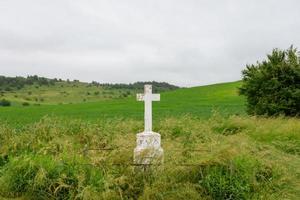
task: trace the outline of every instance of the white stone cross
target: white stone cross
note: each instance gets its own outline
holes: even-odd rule
[[[144,88],[144,94],[137,94],[137,101],[144,101],[145,106],[144,111],[144,122],[145,127],[144,132],[152,132],[152,101],[160,101],[160,94],[152,94],[152,85],[145,85]]]
[[[156,133],[152,131],[152,101],[160,101],[160,94],[152,94],[152,86],[150,85],[145,85],[144,88],[144,94],[137,94],[137,100],[140,101],[144,101],[145,106],[144,113],[145,127],[144,132],[138,133],[136,142],[137,144],[136,148],[134,150],[134,162],[138,164],[147,165],[153,163],[162,163],[163,161],[163,150],[161,147],[161,137],[159,133]]]

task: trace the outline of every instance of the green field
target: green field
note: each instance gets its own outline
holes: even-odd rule
[[[164,165],[156,165],[143,169],[133,164],[133,150],[136,145],[136,133],[143,131],[143,102],[136,102],[134,91],[127,98],[94,98],[82,103],[80,94],[84,89],[85,94],[92,88],[82,87],[68,91],[71,97],[58,97],[60,93],[50,88],[43,92],[31,88],[32,94],[53,94],[38,105],[21,106],[20,94],[28,95],[28,87],[14,93],[19,93],[11,107],[0,107],[0,199],[11,200],[60,199],[99,200],[171,200],[175,199],[226,200],[266,199],[271,200],[300,200],[300,127],[299,118],[278,117],[270,118],[248,116],[245,111],[245,99],[237,94],[241,81],[197,87],[180,89],[161,93],[161,102],[153,102],[154,131],[161,133],[164,155]],[[117,95],[125,91],[116,91]]]
[[[57,105],[59,95],[55,95],[50,102],[49,98],[47,104],[34,105],[23,107],[18,105],[10,107],[0,107],[0,120],[3,121],[14,124],[24,124],[38,121],[38,120],[47,115],[54,116],[72,118],[74,119],[95,120],[107,118],[126,118],[143,119],[143,103],[135,100],[135,93],[126,98],[112,99],[90,99],[97,102],[86,102],[62,104]],[[180,89],[174,91],[161,93],[161,102],[154,102],[153,107],[154,119],[173,116],[183,115],[187,114],[203,118],[208,118],[214,109],[225,115],[234,114],[244,114],[244,98],[237,95],[237,89],[241,82],[231,82],[233,83],[228,83],[197,87],[192,88]],[[69,93],[73,94],[75,100],[80,98],[75,93],[71,88]],[[28,92],[28,88],[19,92],[27,94]],[[92,88],[91,94],[97,88]],[[86,89],[85,93],[90,90]],[[77,90],[75,86],[75,92]]]

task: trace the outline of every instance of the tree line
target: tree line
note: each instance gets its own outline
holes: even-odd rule
[[[36,75],[33,76],[22,77],[16,76],[18,77],[10,77],[0,76],[0,89],[2,90],[9,91],[13,89],[21,89],[25,86],[28,85],[32,85],[36,84],[41,86],[44,85],[54,85],[55,83],[56,82],[60,80],[54,79],[50,79],[42,77],[40,77]]]
[[[149,84],[151,84],[153,87],[153,92],[161,92],[173,90],[178,89],[179,87],[168,83],[166,82],[146,81],[148,82],[138,82],[127,84],[119,83],[115,84],[107,83],[100,83],[93,81],[91,84],[91,85],[100,86],[104,87],[108,89],[120,89],[129,90],[142,91],[144,87],[144,85]]]
[[[71,81],[68,79],[65,81],[61,79],[56,79],[58,78],[51,79],[43,77],[40,77],[36,75],[32,75],[34,76],[20,77],[21,76],[14,77],[10,77],[0,76],[0,90],[9,91],[13,90],[14,89],[22,89],[24,86],[29,85],[34,85],[45,86],[55,85],[55,83],[59,82],[74,83],[78,83],[79,81],[80,80],[75,80]],[[149,81],[147,82],[137,82],[128,84],[120,83],[112,84],[114,83],[101,83],[94,81],[88,84],[91,86],[99,86],[103,87],[107,89],[117,89],[138,90],[142,90],[145,84],[149,84],[153,85],[153,88],[154,92],[162,92],[177,89],[180,87],[164,82]]]

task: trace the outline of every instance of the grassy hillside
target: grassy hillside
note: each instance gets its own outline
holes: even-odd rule
[[[20,89],[13,89],[9,91],[2,92],[0,98],[2,99],[6,99],[12,102],[14,106],[20,106],[25,102],[31,105],[47,105],[64,104],[77,103],[92,102],[111,99],[117,99],[124,98],[133,94],[134,91],[129,89],[113,89],[96,85],[86,83],[78,82],[57,82],[52,85],[27,85]]]
[[[103,100],[120,99],[125,98],[134,94],[138,91],[142,91],[144,84],[152,84],[155,91],[171,91],[179,88],[180,87],[164,82],[137,82],[130,84],[117,84],[99,83],[94,81],[90,83],[81,82],[77,80],[72,81],[68,80],[66,81],[59,79],[50,79],[36,76],[20,77],[6,77],[0,75],[0,100],[4,99],[12,102],[12,106],[45,105],[70,104],[75,103],[94,102]]]
[[[71,118],[78,118],[86,120],[96,120],[106,118],[128,118],[128,117],[141,120],[143,119],[143,102],[136,102],[135,95],[131,93],[130,97],[119,99],[108,99],[96,97],[92,94],[89,100],[94,102],[83,102],[70,104],[52,105],[47,105],[43,104],[39,105],[24,106],[0,107],[0,120],[3,121],[14,124],[23,124],[37,121],[41,118],[46,115]],[[224,115],[231,114],[244,114],[244,99],[237,94],[237,88],[240,84],[240,82],[233,82],[231,83],[227,83],[205,86],[183,89],[173,90],[175,91],[161,93],[161,101],[153,103],[154,115],[154,119],[158,120],[160,118],[168,116],[175,116],[188,114],[198,117],[206,118],[210,116],[213,110],[217,110]],[[79,97],[76,93],[86,91],[79,86],[69,89],[69,96],[75,103],[77,99],[72,97],[73,95]],[[52,98],[45,88],[44,90],[39,90],[41,93],[48,94],[47,100]],[[58,87],[60,89],[55,93],[59,93],[60,90],[65,90]],[[22,90],[23,93],[29,93],[25,90]],[[60,98],[55,97],[56,101]],[[78,101],[83,98],[81,96]],[[21,96],[23,94],[16,94]],[[56,102],[54,100],[50,102]]]
[[[0,123],[0,197],[19,200],[44,199],[69,199],[98,200],[125,199],[156,200],[189,199],[216,200],[225,199],[240,200],[251,199],[280,200],[284,199],[298,200],[300,196],[300,126],[299,119],[287,118],[268,119],[262,118],[233,116],[228,118],[216,115],[207,120],[176,116],[171,118],[165,118],[156,123],[155,130],[161,133],[164,152],[164,166],[152,166],[145,173],[132,164],[133,150],[135,146],[135,134],[143,130],[143,124],[141,120],[124,119],[112,120],[101,120],[96,123],[91,123],[84,120],[62,120],[54,118],[45,118],[38,123],[26,126],[21,129],[15,129]]]

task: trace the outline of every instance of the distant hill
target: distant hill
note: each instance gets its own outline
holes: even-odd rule
[[[100,83],[94,81],[90,83],[81,82],[78,80],[73,80],[51,79],[43,77],[40,77],[36,76],[20,77],[10,77],[0,76],[0,100],[3,99],[11,101],[13,106],[18,105],[24,105],[59,104],[79,103],[88,102],[92,102],[113,99],[119,99],[126,98],[133,95],[138,92],[142,92],[144,84],[152,84],[153,86],[154,92],[163,92],[175,90],[180,87],[163,82],[138,82],[130,84],[122,84]]]
[[[11,77],[1,76],[0,74],[0,90],[10,91],[14,89],[20,89],[24,87],[29,85],[48,86],[53,85],[56,83],[66,82],[69,83],[80,83],[80,81],[79,80],[75,80],[71,81],[68,79],[69,80],[64,80],[55,78],[53,79],[42,77],[36,76],[38,75],[23,77],[19,76],[15,77]],[[154,89],[158,92],[174,90],[179,88],[178,86],[172,85],[168,83],[164,82],[149,81],[145,82],[138,82],[126,84],[124,83],[101,83],[94,81],[90,82],[92,83],[84,83],[94,86],[100,86],[104,87],[108,89],[127,89],[138,90],[142,89],[145,84],[152,84]]]

